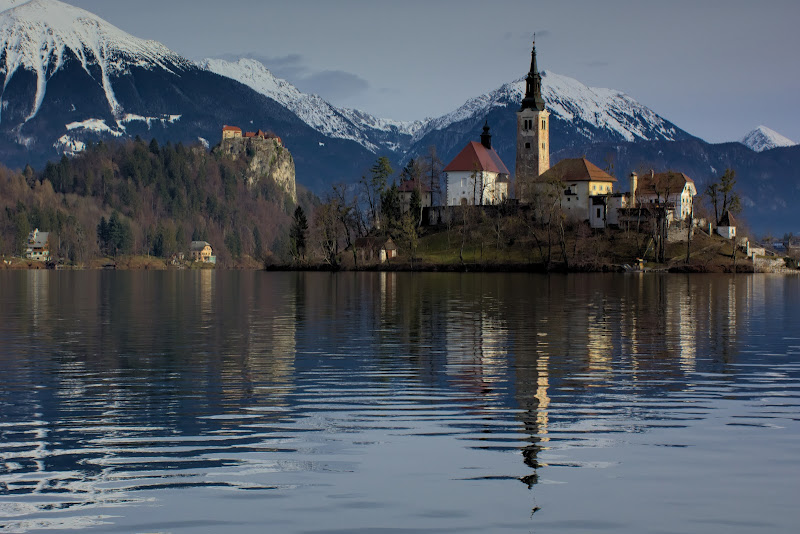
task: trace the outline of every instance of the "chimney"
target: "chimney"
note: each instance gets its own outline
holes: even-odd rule
[[[631,207],[636,207],[636,192],[638,185],[638,176],[635,172],[631,172],[630,177],[630,197]]]
[[[491,143],[491,135],[489,132],[490,129],[488,125],[488,121],[486,121],[483,128],[483,132],[480,137],[481,137],[481,143],[485,148],[490,149],[492,148]]]

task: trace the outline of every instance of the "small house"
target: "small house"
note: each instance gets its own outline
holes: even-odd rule
[[[205,263],[216,263],[216,258],[213,254],[212,246],[206,241],[192,241],[190,245],[190,256],[192,260]]]
[[[37,228],[30,233],[28,237],[27,246],[25,256],[28,259],[39,261],[47,261],[50,259],[49,242],[49,232],[40,232]]]
[[[719,235],[727,239],[731,239],[736,237],[736,222],[733,216],[730,212],[726,210],[719,222],[716,230]]]
[[[397,257],[397,248],[392,239],[388,237],[375,237],[365,237],[357,238],[354,244],[360,261],[366,263],[372,262],[383,263]]]

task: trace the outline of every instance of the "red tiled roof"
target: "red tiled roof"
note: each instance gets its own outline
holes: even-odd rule
[[[616,182],[617,180],[585,158],[563,159],[562,160],[539,176],[537,181],[559,180],[563,182],[586,181],[593,181]]]
[[[488,149],[478,142],[472,141],[444,168],[445,172],[465,171],[469,172],[476,171],[485,171],[503,174],[509,174],[508,170],[494,149]]]
[[[241,132],[241,129],[237,127],[233,126],[224,125],[223,127],[223,131],[237,131]]]

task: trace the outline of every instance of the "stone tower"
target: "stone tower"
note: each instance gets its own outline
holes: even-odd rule
[[[534,40],[532,52],[531,67],[526,79],[526,92],[520,109],[517,113],[517,135],[516,178],[519,197],[522,202],[530,202],[532,193],[531,188],[537,177],[550,168],[549,153],[549,113],[546,109],[541,93],[541,76],[537,69],[536,50]]]

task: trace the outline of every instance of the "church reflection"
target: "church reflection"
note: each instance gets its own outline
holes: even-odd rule
[[[324,427],[342,406],[329,409],[317,398],[345,390],[349,399],[365,388],[395,409],[394,398],[402,396],[403,417],[411,417],[414,401],[433,411],[439,399],[448,410],[475,416],[465,431],[456,416],[442,416],[468,442],[509,448],[523,460],[510,476],[533,488],[548,465],[548,454],[590,424],[622,412],[632,426],[646,427],[656,401],[693,388],[699,373],[716,373],[734,381],[742,335],[748,322],[767,316],[776,288],[764,276],[601,275],[500,275],[417,273],[232,273],[201,271],[194,273],[25,273],[23,285],[2,285],[0,297],[15,304],[0,308],[0,366],[5,380],[0,399],[4,417],[23,430],[0,430],[3,439],[20,444],[5,454],[0,470],[0,494],[65,491],[87,503],[127,498],[123,490],[136,484],[203,483],[206,472],[235,465],[243,456],[289,449],[275,444],[287,428],[307,418],[310,403],[315,421]],[[180,446],[181,456],[164,458],[168,446]],[[603,405],[613,396],[618,413]],[[154,465],[170,475],[150,475]],[[407,395],[412,389],[425,392],[420,398]]]
[[[526,445],[521,447],[522,461],[531,471],[518,477],[531,487],[538,481],[538,472],[545,464],[540,455],[552,445],[554,416],[558,422],[556,436],[593,421],[594,398],[623,394],[615,389],[620,383],[631,400],[629,411],[634,417],[648,408],[637,407],[636,398],[665,394],[670,388],[691,389],[695,372],[709,370],[735,359],[738,333],[737,322],[763,305],[763,284],[758,277],[612,276],[528,277],[524,284],[506,275],[499,280],[514,280],[507,284],[476,275],[473,281],[427,287],[441,303],[430,311],[444,315],[442,321],[433,321],[445,325],[446,362],[444,370],[453,386],[474,395],[476,408],[489,412],[496,401],[519,406],[519,420]],[[577,404],[588,407],[585,415],[561,407]],[[398,292],[403,295],[405,288],[399,283]],[[712,341],[710,358],[708,352],[708,339]],[[518,288],[528,286],[526,293]]]

